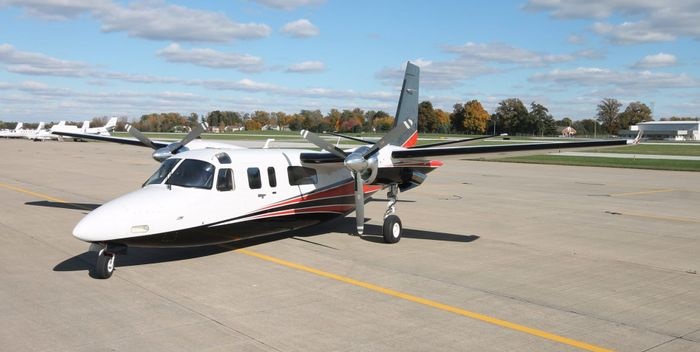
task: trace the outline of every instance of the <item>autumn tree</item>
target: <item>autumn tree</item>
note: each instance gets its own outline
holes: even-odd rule
[[[486,131],[490,117],[487,111],[482,106],[478,100],[472,100],[464,104],[464,110],[463,108],[464,117],[463,122],[464,131],[469,134],[484,134]]]
[[[651,110],[646,104],[636,101],[638,102],[633,102],[628,105],[624,112],[623,112],[618,115],[619,127],[621,129],[628,129],[632,125],[647,121],[653,121]]]
[[[440,133],[449,133],[450,129],[450,114],[445,111],[441,109],[436,109],[435,111],[436,119],[435,132]]]
[[[597,106],[597,120],[601,122],[602,126],[608,133],[613,134],[617,133],[619,126],[619,119],[618,121],[619,110],[622,105],[618,100],[611,98],[604,98]]]

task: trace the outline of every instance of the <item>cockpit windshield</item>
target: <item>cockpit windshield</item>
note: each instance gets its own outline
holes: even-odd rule
[[[157,171],[144,183],[144,186],[151,184],[160,184],[170,173],[173,168],[176,164],[182,160],[178,158],[170,158],[164,161],[163,161],[161,165]]]
[[[170,177],[166,180],[165,184],[186,187],[190,187],[208,189],[212,188],[215,167],[211,164],[204,161],[193,159],[184,159],[172,173]]]

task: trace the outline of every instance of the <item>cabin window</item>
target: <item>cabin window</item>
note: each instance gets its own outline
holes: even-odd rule
[[[207,189],[211,189],[212,187],[214,175],[214,166],[207,162],[194,159],[184,159],[172,173],[165,183],[171,185],[177,186]]]
[[[221,153],[216,154],[216,156],[220,164],[231,164],[231,159],[229,155],[223,152]]]
[[[259,168],[248,168],[247,170],[249,186],[250,189],[260,189],[262,185],[261,178],[261,176]]]
[[[223,168],[218,170],[217,185],[217,191],[230,191],[234,189],[233,177],[233,173],[231,169]]]
[[[269,182],[270,187],[276,187],[277,185],[276,175],[275,168],[273,167],[268,167],[267,170]]]
[[[169,158],[162,162],[161,165],[158,169],[143,185],[155,184],[159,184],[169,175],[173,168],[178,162],[183,160],[178,158]]]
[[[295,166],[288,166],[288,176],[290,185],[294,185],[315,184],[318,182],[318,178],[316,170],[312,168],[307,167]]]

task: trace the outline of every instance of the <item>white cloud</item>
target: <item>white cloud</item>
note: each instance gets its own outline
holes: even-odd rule
[[[633,68],[642,69],[656,68],[659,67],[673,66],[677,64],[677,59],[673,54],[658,53],[658,54],[646,56],[637,62],[632,66]]]
[[[539,53],[505,44],[501,43],[489,43],[483,44],[468,42],[468,43],[456,46],[447,46],[445,49],[446,52],[459,54],[463,59],[472,59],[480,61],[533,66],[538,66],[571,61],[575,59],[575,56],[571,54],[562,54],[558,55]]]
[[[264,68],[263,60],[258,57],[245,54],[230,53],[226,53],[208,48],[183,49],[178,43],[173,43],[158,51],[157,55],[170,62],[182,63],[186,63],[213,68],[226,69],[236,69],[245,72],[259,72]]]
[[[579,67],[579,68],[567,70],[555,69],[545,73],[539,73],[531,76],[529,80],[535,82],[551,82],[564,85],[581,86],[606,87],[609,86],[626,90],[626,91],[647,92],[665,88],[683,88],[700,87],[700,81],[685,74],[657,73],[646,71],[614,71],[609,69],[592,67]]]
[[[281,30],[284,34],[297,38],[304,38],[313,37],[319,35],[319,29],[308,20],[306,19],[299,19],[299,20],[288,23],[283,26]]]
[[[230,19],[222,13],[193,9],[182,6],[169,4],[157,0],[144,3],[132,3],[126,6],[107,0],[101,0],[81,2],[75,2],[60,0],[31,0],[27,1],[11,0],[1,0],[0,5],[4,4],[23,8],[27,14],[37,16],[44,19],[53,19],[57,20],[74,18],[84,13],[88,13],[101,22],[103,32],[126,32],[129,36],[155,40],[185,41],[192,42],[227,42],[236,39],[250,39],[267,37],[271,32],[270,27],[264,24],[254,23],[238,23]]]
[[[648,23],[639,22],[633,23],[629,22],[625,22],[619,25],[613,25],[597,22],[592,27],[592,31],[605,37],[613,43],[622,44],[629,44],[651,42],[670,41],[675,40],[676,37],[671,33],[651,29]]]
[[[74,61],[61,60],[39,53],[22,51],[18,50],[9,44],[0,44],[0,62],[7,64],[6,69],[11,72],[32,75],[42,75],[61,76],[78,77],[87,75],[90,66],[85,63]]]
[[[286,72],[297,73],[312,73],[321,72],[325,70],[325,64],[320,61],[304,61],[304,62],[293,64],[289,66],[286,70]]]
[[[292,10],[302,6],[317,5],[323,4],[326,0],[251,0],[253,1],[272,8],[287,10]]]
[[[617,16],[626,20],[619,24],[598,22],[592,28],[594,32],[603,36],[615,43],[628,44],[647,42],[670,41],[682,36],[686,36],[697,40],[700,39],[700,27],[697,20],[700,16],[700,2],[693,0],[664,1],[648,0],[608,0],[602,1],[554,0],[531,0],[524,6],[525,10],[550,12],[553,17],[568,19],[592,19],[603,19]]]

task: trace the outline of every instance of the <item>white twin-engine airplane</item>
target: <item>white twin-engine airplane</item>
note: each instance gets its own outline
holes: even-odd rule
[[[429,173],[441,166],[442,162],[427,158],[437,156],[494,153],[529,150],[621,145],[625,140],[448,147],[443,145],[468,141],[464,140],[416,146],[419,84],[419,68],[408,62],[393,129],[376,142],[350,150],[339,149],[312,132],[302,130],[301,137],[321,148],[321,152],[291,149],[243,149],[224,144],[195,140],[204,129],[198,125],[181,141],[170,144],[152,141],[133,128],[128,130],[136,139],[99,136],[76,136],[151,147],[156,150],[152,156],[162,163],[153,175],[137,190],[105,203],[85,216],[72,232],[79,239],[91,243],[91,250],[99,251],[94,277],[108,278],[113,274],[116,254],[125,254],[128,246],[149,247],[178,247],[216,244],[299,229],[324,222],[356,212],[357,233],[362,234],[364,227],[364,205],[372,194],[386,187],[389,201],[383,220],[383,240],[388,243],[396,243],[401,239],[402,223],[395,213],[398,194],[421,185]]]

